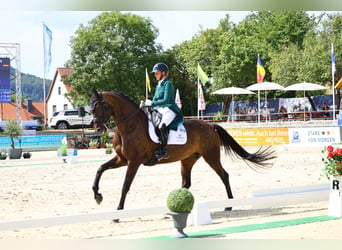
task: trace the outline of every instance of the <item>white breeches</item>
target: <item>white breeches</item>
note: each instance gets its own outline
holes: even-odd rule
[[[159,125],[159,129],[164,124],[167,126],[175,119],[176,115],[172,110],[167,107],[160,107],[156,109],[162,114],[162,118],[160,123]]]

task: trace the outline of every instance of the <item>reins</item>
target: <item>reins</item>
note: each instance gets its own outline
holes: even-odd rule
[[[121,123],[122,123],[128,120],[137,114],[140,110],[140,108],[137,108],[137,109],[130,113],[124,115],[120,117],[116,118],[113,115],[114,123],[114,127]],[[104,123],[108,121],[108,118],[105,118],[105,116],[106,112],[109,107],[107,103],[103,100],[99,101],[101,107],[102,113],[102,117],[100,118],[96,118],[102,121]]]

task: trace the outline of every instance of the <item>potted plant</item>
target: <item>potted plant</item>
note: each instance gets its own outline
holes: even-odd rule
[[[10,138],[11,144],[9,149],[8,150],[8,155],[10,159],[20,159],[22,154],[22,149],[20,148],[15,148],[14,138],[17,138],[21,136],[22,134],[23,129],[21,124],[15,120],[7,120],[4,126],[3,131],[3,135],[7,136]]]
[[[7,153],[2,151],[0,153],[0,160],[5,160],[7,157]]]
[[[113,148],[112,144],[108,143],[106,143],[106,148],[105,152],[106,154],[110,154],[113,153]]]
[[[24,159],[28,159],[32,157],[30,156],[33,155],[29,152],[27,151],[23,153],[23,157]]]
[[[102,133],[100,137],[100,148],[106,148],[106,144],[110,142],[110,139],[108,131],[106,131]]]
[[[323,172],[321,176],[325,177],[329,179],[332,176],[342,175],[342,148],[330,146],[326,146],[322,151],[323,154],[325,154],[325,157],[321,157],[324,164],[322,171]]]
[[[192,194],[188,189],[184,188],[179,188],[170,192],[167,198],[167,206],[170,211],[168,214],[172,216],[174,224],[174,226],[177,230],[177,234],[173,237],[180,238],[187,237],[183,230],[186,226],[187,218],[193,207],[194,203],[194,198]]]
[[[64,163],[68,162],[66,161],[67,153],[67,149],[68,151],[67,146],[67,144],[63,143],[62,144],[59,148],[58,151],[58,156],[61,156]]]
[[[96,139],[91,139],[89,143],[89,147],[90,149],[94,149],[98,148],[99,143],[98,142]]]

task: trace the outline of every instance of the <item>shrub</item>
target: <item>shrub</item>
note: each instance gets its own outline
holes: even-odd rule
[[[167,199],[167,206],[170,211],[179,213],[182,212],[191,212],[192,209],[194,204],[194,198],[192,194],[188,189],[184,188],[179,188],[170,192]]]

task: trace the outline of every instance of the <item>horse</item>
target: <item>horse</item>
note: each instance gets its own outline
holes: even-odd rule
[[[97,133],[101,133],[107,130],[106,124],[112,117],[114,121],[114,135],[112,143],[116,155],[111,159],[100,166],[96,173],[92,188],[94,194],[94,198],[99,205],[102,201],[103,197],[99,190],[99,184],[102,174],[107,170],[127,166],[125,177],[121,192],[121,196],[117,210],[124,209],[125,200],[134,178],[140,165],[149,165],[169,163],[179,161],[181,162],[181,187],[189,189],[191,185],[191,172],[194,165],[202,156],[206,162],[216,173],[219,176],[225,187],[228,199],[233,199],[233,195],[230,187],[229,176],[223,167],[220,160],[221,146],[223,146],[225,153],[243,160],[253,169],[264,168],[269,168],[273,164],[269,161],[275,158],[274,150],[270,147],[261,147],[254,153],[249,153],[220,125],[208,123],[199,119],[185,119],[184,123],[187,133],[187,140],[185,144],[181,145],[168,145],[168,149],[169,159],[163,159],[159,162],[152,161],[154,152],[159,145],[151,140],[148,133],[148,117],[141,107],[128,97],[117,91],[106,91],[98,92],[94,89],[91,98],[91,107],[94,118],[93,123],[94,129]],[[225,210],[231,210],[231,208],[225,208]]]

